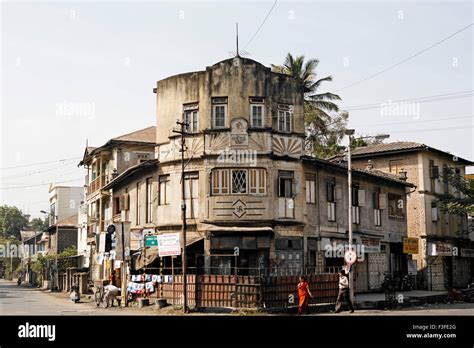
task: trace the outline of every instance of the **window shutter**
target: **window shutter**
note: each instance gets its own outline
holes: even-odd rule
[[[335,191],[336,199],[337,201],[341,201],[342,199],[342,186],[340,185],[335,185]]]
[[[379,209],[386,209],[387,207],[387,194],[379,194]]]
[[[124,207],[125,203],[124,202],[124,195],[122,195],[124,194],[120,195],[119,200],[119,211],[123,211],[125,210]]]
[[[365,206],[365,190],[358,190],[358,200],[359,206]]]
[[[433,166],[431,167],[430,168],[430,178],[434,179],[439,177],[439,167],[437,166]]]

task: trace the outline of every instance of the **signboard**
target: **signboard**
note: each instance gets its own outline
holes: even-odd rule
[[[142,235],[142,231],[130,231],[130,249],[133,250],[138,250],[142,245],[141,241],[142,241],[143,236]]]
[[[446,243],[428,243],[428,255],[431,256],[453,256],[453,245]]]
[[[355,251],[353,250],[349,250],[345,252],[344,259],[348,265],[351,265],[355,263],[357,259],[357,255]]]
[[[460,252],[460,256],[463,257],[474,257],[474,249],[471,249],[461,248]]]
[[[158,240],[156,235],[145,236],[145,246],[148,247],[157,247],[158,245]]]
[[[169,256],[180,255],[181,253],[180,233],[167,233],[157,236],[158,244],[158,252],[160,257]]]
[[[419,252],[419,239],[417,238],[403,238],[403,253],[410,254],[418,254]]]
[[[371,238],[360,236],[362,248],[363,253],[380,253],[381,251],[380,243],[380,239],[375,238]]]
[[[408,275],[417,275],[417,261],[415,260],[408,260]]]

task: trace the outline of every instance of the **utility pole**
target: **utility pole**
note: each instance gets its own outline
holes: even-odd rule
[[[183,288],[183,313],[187,313],[187,280],[186,249],[186,235],[187,231],[186,214],[185,189],[185,167],[184,154],[186,150],[185,135],[191,135],[185,131],[185,130],[188,125],[184,119],[184,113],[183,116],[183,120],[175,122],[180,126],[180,130],[172,130],[173,133],[177,133],[181,135],[181,150],[180,148],[181,156],[181,200],[182,222],[182,264]]]
[[[346,133],[349,139],[347,160],[348,170],[348,237],[349,251],[352,251],[353,234],[352,213],[352,180],[351,157],[351,150],[352,136],[355,131],[347,129]],[[353,274],[352,269],[349,273],[349,294],[352,304],[354,300],[353,283]]]

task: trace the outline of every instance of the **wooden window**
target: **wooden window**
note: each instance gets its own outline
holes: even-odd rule
[[[306,203],[311,204],[315,204],[316,202],[316,180],[314,175],[307,175],[305,187],[306,191]]]
[[[432,202],[431,205],[431,210],[432,220],[433,222],[437,222],[439,219],[439,213],[438,209],[437,204],[436,202]]]
[[[394,219],[403,219],[404,217],[404,202],[401,195],[397,194],[389,193],[388,196],[388,207],[389,211],[388,212],[389,218]]]
[[[326,197],[328,202],[335,202],[335,189],[336,185],[335,183],[335,179],[329,179],[326,183]]]
[[[293,114],[292,111],[288,110],[278,110],[278,131],[282,132],[291,133],[292,131]]]
[[[250,123],[252,127],[263,127],[264,121],[264,99],[262,98],[250,98]]]
[[[245,169],[231,169],[231,182],[232,194],[246,194],[247,192],[247,170]]]
[[[199,176],[197,172],[193,173],[185,173],[184,178],[185,189],[185,193],[184,198],[185,196],[186,212],[186,218],[194,219],[198,216],[199,188]]]
[[[266,194],[266,170],[264,169],[250,169],[249,172],[249,193],[252,194]]]
[[[229,170],[227,169],[217,169],[212,171],[212,194],[215,195],[224,195],[229,194]]]
[[[292,198],[293,196],[293,172],[285,171],[280,171],[279,174],[279,197]]]
[[[401,159],[396,159],[394,160],[390,160],[389,163],[389,169],[390,173],[397,176],[398,177],[401,170],[402,170],[403,162]]]
[[[152,178],[147,178],[146,181],[146,222],[148,223],[152,222],[153,218],[153,201]]]
[[[169,198],[170,196],[170,175],[161,175],[159,178],[159,205],[168,205],[170,202]]]
[[[221,97],[217,98],[213,98],[212,101],[212,128],[224,128],[226,123],[227,111],[227,97]]]
[[[141,187],[141,183],[139,182],[137,182],[136,187],[136,225],[140,225],[140,219],[141,201],[140,203],[141,196],[140,191]]]

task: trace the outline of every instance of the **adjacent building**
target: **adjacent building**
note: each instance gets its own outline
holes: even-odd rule
[[[84,166],[86,173],[85,180],[86,192],[84,205],[80,213],[81,219],[81,228],[78,232],[81,236],[80,242],[81,248],[81,253],[88,253],[92,275],[94,279],[101,279],[104,275],[104,258],[98,258],[100,234],[105,232],[107,228],[113,221],[113,201],[109,191],[102,188],[128,168],[140,163],[154,158],[155,150],[156,128],[152,126],[111,139],[99,147],[86,147],[83,158],[79,165]],[[91,245],[84,251],[84,243]],[[87,235],[84,234],[84,228],[87,228]],[[84,242],[86,235],[88,239]]]
[[[458,216],[449,214],[440,210],[436,194],[451,193],[455,195],[461,195],[448,183],[447,176],[450,169],[458,175],[465,176],[465,167],[473,164],[472,162],[444,151],[422,144],[414,142],[393,142],[391,143],[362,147],[355,149],[352,156],[353,166],[359,168],[365,168],[368,164],[375,169],[396,175],[401,175],[417,187],[408,194],[407,202],[408,236],[418,239],[419,243],[418,253],[412,256],[417,261],[418,277],[422,287],[426,289],[438,290],[456,286],[464,286],[468,284],[473,274],[473,263],[474,251],[473,240],[469,237],[467,216]]]

